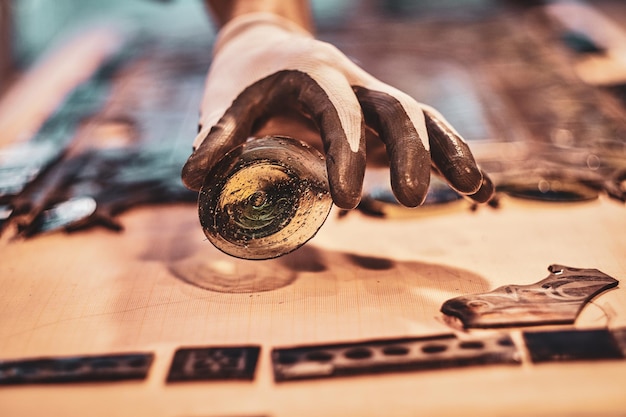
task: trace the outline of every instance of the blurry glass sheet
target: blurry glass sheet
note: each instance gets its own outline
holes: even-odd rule
[[[465,19],[446,25],[443,19],[426,20],[418,25],[402,21],[382,23],[375,31],[366,31],[357,39],[334,34],[328,38],[375,75],[405,91],[417,99],[438,109],[472,145],[475,154],[484,169],[491,174],[500,190],[517,197],[547,201],[588,201],[603,193],[622,201],[626,200],[626,187],[623,179],[626,169],[626,112],[611,95],[583,82],[574,72],[572,64],[575,57],[565,43],[562,28],[551,21],[537,8],[520,14],[505,13],[486,19]]]

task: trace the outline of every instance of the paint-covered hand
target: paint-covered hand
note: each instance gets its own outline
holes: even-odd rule
[[[182,177],[187,187],[198,191],[211,167],[229,150],[247,140],[264,121],[282,110],[297,110],[316,124],[323,142],[332,197],[336,205],[343,208],[354,208],[360,201],[366,162],[365,147],[365,125],[374,130],[386,146],[390,162],[392,188],[399,202],[407,207],[422,204],[428,190],[431,168],[443,176],[454,189],[478,202],[486,202],[495,190],[486,174],[477,166],[467,145],[437,111],[416,101],[404,93],[378,80],[360,68],[332,45],[314,39],[311,34],[289,21],[271,14],[253,13],[233,19],[219,33],[201,107],[200,132],[194,142],[194,151],[183,168]]]

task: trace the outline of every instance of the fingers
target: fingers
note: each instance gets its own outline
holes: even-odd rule
[[[495,187],[492,181],[489,177],[485,172],[481,170],[482,176],[482,180],[478,191],[473,194],[465,195],[470,199],[478,203],[485,203],[491,200],[495,193]]]
[[[385,144],[390,163],[391,184],[395,195],[399,202],[405,206],[414,207],[422,203],[428,190],[431,166],[442,175],[454,190],[479,203],[489,202],[495,192],[495,188],[489,177],[478,167],[468,146],[458,134],[437,111],[427,106],[416,107],[414,101],[400,92],[386,87],[376,90],[355,86],[353,88],[362,107],[367,125],[373,128]],[[430,146],[430,153],[424,145],[426,138]]]
[[[386,147],[390,162],[391,185],[398,201],[405,206],[414,207],[422,203],[428,191],[431,165],[460,193],[477,202],[487,202],[495,192],[492,181],[477,166],[468,146],[436,110],[425,106],[421,107],[411,99],[396,90],[379,91],[357,86],[351,88],[340,74],[308,74],[294,70],[284,70],[260,80],[244,90],[235,100],[215,126],[200,133],[196,141],[200,144],[184,166],[182,176],[186,186],[195,190],[200,189],[208,172],[222,156],[236,146],[246,141],[254,132],[255,126],[278,109],[293,106],[311,118],[318,127],[324,144],[331,194],[336,205],[347,209],[354,208],[360,200],[366,162],[365,153],[364,127],[361,110],[367,124],[376,130]],[[427,147],[430,143],[430,155]]]
[[[417,121],[421,114],[410,117],[404,105],[394,96],[385,92],[371,90],[363,87],[355,86],[353,88],[362,107],[366,123],[374,129],[385,144],[390,162],[391,185],[394,194],[400,203],[406,206],[413,207],[420,205],[426,196],[429,187],[431,163],[428,151],[424,145],[425,138],[421,137],[412,119]]]
[[[327,74],[315,81],[310,75],[294,70],[287,70],[278,72],[255,83],[248,87],[237,97],[221,119],[206,133],[206,138],[199,137],[196,142],[201,142],[183,168],[182,175],[183,181],[187,187],[196,190],[200,188],[209,170],[226,153],[234,147],[246,141],[254,132],[255,126],[271,115],[274,110],[291,105],[295,106],[313,120],[319,128],[324,144],[331,194],[336,205],[342,208],[354,208],[359,203],[365,169],[365,153],[364,126],[358,105],[350,87],[344,79]],[[353,97],[354,104],[347,103],[344,94],[345,89]],[[333,90],[321,86],[321,81],[333,83]]]
[[[434,168],[442,175],[455,190],[478,203],[484,203],[489,201],[495,193],[495,186],[487,174],[478,167],[468,145],[437,111],[427,106],[423,106],[429,138],[431,145],[431,156]]]
[[[331,194],[334,202],[338,206],[345,209],[351,209],[356,207],[360,201],[366,164],[365,145],[365,127],[360,107],[349,84],[339,72],[332,70],[324,74],[316,73],[315,81],[310,75],[297,71],[289,71],[284,81],[297,90],[291,94],[297,94],[297,100],[302,112],[308,115],[315,121],[319,129],[324,145]]]
[[[457,192],[466,195],[471,195],[478,192],[483,183],[483,176],[482,172],[478,167],[468,146],[456,131],[446,123],[442,116],[433,109],[428,107],[424,106],[424,113],[426,120],[426,125],[431,145],[431,157],[433,164],[440,173]]]

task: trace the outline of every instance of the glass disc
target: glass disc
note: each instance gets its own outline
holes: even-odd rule
[[[320,153],[306,144],[287,137],[269,136],[246,142],[226,154],[208,174],[200,191],[198,203],[199,217],[205,234],[211,243],[225,253],[242,259],[266,259],[278,257],[295,250],[313,237],[327,218],[332,205],[324,159]]]

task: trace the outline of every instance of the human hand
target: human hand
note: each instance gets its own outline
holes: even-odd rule
[[[251,13],[239,17],[228,23],[219,34],[201,108],[200,131],[194,142],[194,151],[183,168],[182,177],[186,187],[199,190],[209,170],[231,149],[247,140],[264,121],[285,109],[298,110],[316,124],[323,142],[331,194],[336,205],[342,208],[354,208],[360,201],[366,163],[365,136],[366,126],[374,130],[385,145],[390,162],[391,183],[395,196],[401,204],[412,207],[422,203],[428,190],[431,168],[443,176],[456,191],[478,202],[487,202],[494,193],[494,187],[487,175],[478,167],[466,143],[435,109],[419,103],[404,93],[378,80],[360,68],[332,45],[314,39],[311,34],[290,21],[268,13]]]

